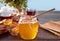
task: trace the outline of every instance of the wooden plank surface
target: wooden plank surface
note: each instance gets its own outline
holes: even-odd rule
[[[45,40],[49,41],[48,40],[54,41],[53,40],[57,41],[57,40],[60,41],[59,38],[60,40],[60,37],[56,36],[50,32],[41,28],[40,28],[36,39],[32,40],[33,41],[47,41]],[[58,11],[56,12],[54,12],[43,15],[39,17],[38,18],[39,23],[41,23],[42,24],[47,22],[51,20],[58,21],[60,21],[60,12]],[[22,40],[22,39],[18,37],[14,37],[7,33],[6,34],[0,35],[0,41],[25,41],[27,40]],[[39,11],[38,13],[40,13]]]

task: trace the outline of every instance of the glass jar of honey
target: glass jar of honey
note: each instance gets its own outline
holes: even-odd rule
[[[23,16],[25,17],[21,17],[19,21],[19,36],[23,39],[28,40],[36,38],[38,31],[38,23],[37,18],[29,19],[30,18],[33,16]]]

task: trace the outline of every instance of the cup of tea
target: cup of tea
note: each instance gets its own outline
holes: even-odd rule
[[[34,14],[35,16],[36,10],[28,10],[26,11],[27,15],[33,16]]]

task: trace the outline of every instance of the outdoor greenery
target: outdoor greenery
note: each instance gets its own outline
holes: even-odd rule
[[[18,9],[21,10],[22,6],[24,10],[27,8],[27,0],[3,0],[4,3],[6,3],[11,6],[13,6]],[[1,3],[2,0],[0,1]]]

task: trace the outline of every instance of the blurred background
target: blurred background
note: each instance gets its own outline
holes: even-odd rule
[[[42,11],[47,10],[52,8],[56,8],[56,11],[60,11],[60,0],[28,0],[28,3],[27,4],[29,9],[40,11]],[[4,5],[0,3],[0,8]]]

